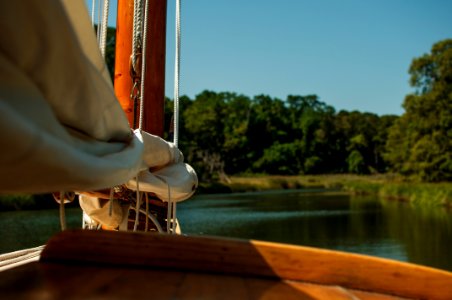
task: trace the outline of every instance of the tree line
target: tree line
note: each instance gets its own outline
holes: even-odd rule
[[[452,180],[452,38],[434,43],[430,52],[414,59],[409,67],[410,83],[414,91],[406,96],[402,105],[405,111],[401,116],[391,115],[380,116],[366,112],[337,110],[323,101],[316,95],[289,95],[284,100],[265,95],[248,96],[231,92],[217,92],[206,90],[191,99],[185,95],[180,98],[180,136],[179,145],[190,163],[195,167],[202,181],[228,180],[227,175],[248,173],[277,174],[285,175],[342,173],[365,174],[393,172],[417,180],[432,182]],[[113,75],[115,36],[115,28],[109,28],[106,57],[109,70]],[[170,99],[166,99],[165,116],[169,133],[173,103]]]
[[[258,95],[250,97],[232,92],[217,92],[206,90],[191,99],[186,96],[180,97],[180,147],[191,164],[193,164],[202,180],[227,180],[227,175],[249,173],[278,174],[288,175],[301,174],[351,173],[362,174],[394,172],[422,181],[447,181],[452,179],[452,40],[448,39],[434,44],[431,52],[413,60],[409,70],[411,76],[410,83],[415,90],[412,94],[407,95],[403,103],[405,112],[402,116],[390,115],[379,116],[368,112],[337,110],[319,99],[317,95],[290,95],[285,99],[274,98],[267,95]],[[171,119],[173,102],[166,98],[166,121]]]
[[[186,96],[180,98],[181,117],[180,122],[180,136],[179,145],[190,163],[194,165],[202,180],[222,179],[227,181],[227,174],[256,173],[291,175],[301,174],[349,173],[364,174],[386,172],[389,167],[388,161],[384,158],[389,129],[399,117],[391,115],[382,116],[370,113],[341,111],[336,112],[334,108],[319,100],[316,95],[308,95],[304,96],[290,95],[283,100],[265,95],[257,95],[252,98],[229,92],[215,92],[206,90],[191,99]],[[167,120],[171,118],[173,103],[167,99]]]

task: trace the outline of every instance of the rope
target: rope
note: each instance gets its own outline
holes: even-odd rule
[[[66,229],[66,223],[65,210],[64,201],[65,203],[64,196],[65,198],[65,193],[64,191],[60,191],[60,200],[59,211],[60,221],[61,231],[67,230]]]
[[[146,79],[145,77],[146,59],[146,55],[142,55],[141,77],[140,96],[140,108],[139,123],[139,127],[140,131],[141,131],[143,123],[144,107],[142,100],[144,96],[144,84]],[[149,0],[146,0],[145,5],[144,17],[143,34],[143,45],[142,49],[144,53],[147,46],[147,36],[148,20]]]
[[[109,6],[109,0],[104,0],[103,15],[102,23],[101,28],[100,47],[101,53],[103,58],[104,57],[105,59],[106,46],[107,30],[108,26]]]
[[[179,131],[179,91],[180,69],[180,58],[181,40],[180,17],[180,9],[181,5],[180,0],[176,0],[176,24],[175,28],[176,32],[176,41],[175,58],[175,67],[174,90],[174,122],[173,137],[173,141],[176,147],[178,147]]]
[[[177,223],[176,212],[176,202],[173,202],[173,226],[172,230],[173,234],[176,234]]]
[[[172,212],[173,208],[171,196],[171,192],[169,184],[167,182],[168,192],[168,202],[167,219],[167,233],[171,233],[172,225],[172,220],[173,216]]]
[[[87,224],[85,220],[85,213],[82,209],[82,229],[86,229],[87,228]]]
[[[181,0],[176,0],[175,35],[175,57],[174,98],[173,138],[173,142],[177,148],[178,147],[179,133],[179,106],[180,74],[180,63],[181,41],[181,19],[180,15],[181,7]],[[177,220],[176,209],[176,203],[172,200],[170,191],[170,187],[168,184],[168,208],[167,231],[169,233],[176,233]]]
[[[141,75],[137,80],[134,78],[135,83],[139,83],[140,88],[139,93],[136,93],[133,87],[131,95],[135,95],[135,99],[139,101],[139,115],[138,130],[142,130],[144,118],[144,104],[142,100],[145,93],[144,87],[146,70],[146,56],[142,54],[147,50],[148,32],[148,24],[149,0],[145,0],[144,15],[143,14],[142,0],[134,0],[134,10],[132,48],[131,58],[133,71],[136,72],[137,56],[141,54]],[[176,36],[175,71],[174,102],[174,144],[178,147],[179,127],[179,92],[180,70],[181,29],[180,28],[180,9],[181,5],[180,0],[176,0]],[[167,233],[175,233],[177,225],[176,220],[176,204],[171,197],[171,189],[168,183],[168,201],[167,224]],[[137,204],[135,209],[136,214],[133,232],[136,231],[139,223],[139,213],[143,211],[140,209],[141,195],[139,190],[138,177],[137,175]],[[146,201],[146,209],[145,214],[150,218],[147,193],[145,193]],[[145,230],[148,231],[148,219],[146,219]]]
[[[113,198],[114,194],[114,189],[113,186],[110,190],[109,201],[109,214],[110,218],[112,216],[113,204],[114,196]]]
[[[135,210],[136,212],[134,224],[133,231],[136,231],[139,223],[139,216],[141,201],[141,194],[139,190],[139,179],[137,175],[136,179],[137,183],[136,198],[136,206]]]
[[[149,204],[148,193],[145,193],[146,209],[146,216],[149,216]],[[149,226],[148,218],[146,218],[145,225],[145,232],[148,232],[148,224]]]
[[[41,253],[44,247],[45,246],[34,247],[36,248],[25,249],[3,254],[0,254],[0,272],[4,271],[8,269],[14,268],[27,263],[34,261],[38,261]]]
[[[92,0],[91,9],[91,17],[92,25],[94,26],[95,11],[96,1],[97,0]]]
[[[132,59],[135,59],[137,52],[138,49],[141,48],[141,44],[142,22],[142,0],[134,0],[134,16],[133,20],[132,47]],[[135,65],[135,62],[133,62],[133,65]]]
[[[97,19],[97,39],[99,46],[100,44],[100,31],[101,23],[100,25],[101,21],[101,1],[103,0],[99,0],[98,4]]]
[[[159,233],[163,233],[164,232],[163,229],[160,224],[158,220],[151,214],[147,215],[147,217],[153,222],[156,227],[156,228]],[[145,210],[141,209],[139,209],[139,212],[144,214],[145,212]],[[131,209],[136,210],[136,208],[132,207],[131,208]]]

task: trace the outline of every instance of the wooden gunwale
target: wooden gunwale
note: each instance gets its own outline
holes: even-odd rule
[[[48,243],[41,255],[41,261],[48,262],[82,263],[112,266],[121,266],[196,272],[224,274],[238,276],[262,277],[340,287],[415,299],[449,299],[452,294],[452,273],[427,267],[368,256],[321,249],[250,240],[241,240],[210,237],[178,236],[174,235],[112,232],[83,231],[77,230],[63,232],[53,237]]]

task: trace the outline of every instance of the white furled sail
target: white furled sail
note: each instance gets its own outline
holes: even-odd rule
[[[142,166],[143,144],[131,132],[123,112],[115,97],[108,73],[100,55],[83,1],[49,1],[32,0],[28,1],[1,1],[0,7],[0,131],[2,145],[0,159],[0,188],[2,192],[49,192],[62,189],[71,190],[98,189],[120,184],[135,176]],[[71,9],[65,9],[64,3]]]
[[[99,51],[88,13],[83,0],[46,1],[38,0],[23,1],[0,1],[0,139],[2,144],[0,158],[0,193],[40,193],[67,190],[83,191],[107,188],[127,183],[133,186],[131,179],[141,172],[140,179],[145,181],[148,174],[164,179],[165,188],[175,188],[178,200],[184,200],[193,194],[193,190],[197,185],[197,177],[193,169],[182,161],[183,156],[173,144],[146,133],[132,132],[122,109],[115,96],[108,71]],[[143,182],[143,187],[153,189]],[[154,170],[160,173],[153,175]]]

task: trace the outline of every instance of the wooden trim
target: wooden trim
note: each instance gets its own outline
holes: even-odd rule
[[[276,278],[320,284],[341,286],[347,288],[417,299],[448,299],[452,293],[452,273],[431,268],[389,260],[354,254],[304,247],[257,241],[237,240],[212,237],[202,237],[98,231],[78,231],[61,232],[50,240],[41,255],[41,260],[47,262],[79,262],[95,264],[158,268],[177,270]]]

